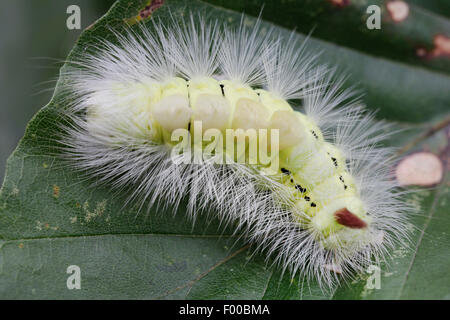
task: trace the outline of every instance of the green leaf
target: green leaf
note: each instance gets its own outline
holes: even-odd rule
[[[181,208],[174,217],[169,209],[152,208],[147,216],[123,206],[124,194],[112,194],[106,188],[92,188],[91,183],[60,164],[50,139],[58,132],[58,111],[65,98],[57,86],[54,97],[30,122],[24,137],[8,161],[5,181],[0,193],[0,298],[62,299],[127,298],[162,299],[295,299],[450,298],[450,276],[447,271],[450,260],[450,228],[448,177],[435,189],[419,191],[413,200],[422,207],[421,214],[411,219],[415,229],[411,249],[396,248],[391,267],[383,266],[381,289],[368,289],[366,283],[369,274],[361,275],[360,279],[329,294],[324,294],[313,282],[309,285],[302,279],[293,279],[276,268],[267,266],[263,255],[252,255],[251,248],[232,237],[232,226],[222,231],[217,220],[201,215],[194,228]],[[401,62],[399,50],[390,51],[382,34],[378,44],[383,45],[378,57],[362,49],[362,44],[355,41],[351,44],[323,31],[309,39],[312,49],[323,49],[322,61],[351,72],[349,84],[358,83],[367,93],[365,99],[370,108],[380,109],[379,117],[398,122],[398,126],[409,129],[388,142],[397,147],[408,146],[407,152],[420,148],[429,148],[435,152],[445,147],[448,139],[443,132],[428,131],[449,114],[450,94],[450,77],[446,71],[438,72],[435,66]],[[111,38],[111,28],[119,30],[125,23],[133,20],[148,1],[122,0],[117,2],[105,16],[83,33],[69,57],[82,53],[100,38]],[[214,1],[215,6],[199,1],[167,0],[152,16],[167,19],[169,11],[174,15],[185,14],[186,10],[207,13],[209,18],[239,23],[241,13],[236,9],[237,1],[224,2]],[[269,10],[275,1],[267,1],[264,17],[283,33],[289,34],[290,30],[281,28],[296,26],[299,31],[310,31],[293,13],[300,9],[314,11],[319,7],[311,1],[278,2],[283,10]],[[81,290],[68,290],[66,269],[72,265],[80,266],[81,273]],[[248,21],[255,21],[250,14],[259,12],[259,2],[252,1],[246,9]],[[337,20],[333,23],[347,24],[345,20]],[[297,33],[298,38],[305,38],[304,34]],[[361,35],[358,41],[365,41]]]

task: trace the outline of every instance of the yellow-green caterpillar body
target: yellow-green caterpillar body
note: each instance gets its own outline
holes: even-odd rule
[[[191,15],[189,19],[174,19],[163,27],[158,20],[117,35],[116,43],[103,41],[95,50],[73,60],[64,74],[68,80],[65,88],[72,99],[65,111],[72,125],[65,127],[62,140],[68,157],[74,167],[87,172],[114,188],[130,188],[134,190],[128,200],[143,209],[164,201],[178,207],[182,198],[188,198],[187,211],[194,221],[198,213],[207,209],[225,224],[233,223],[237,233],[294,275],[300,273],[317,279],[324,288],[331,287],[342,278],[363,270],[370,264],[382,260],[387,250],[407,237],[405,212],[412,210],[403,201],[390,172],[393,157],[390,149],[379,145],[392,127],[384,123],[374,121],[374,115],[367,112],[350,89],[343,89],[343,79],[335,77],[334,70],[317,64],[317,55],[310,53],[293,33],[287,40],[258,21],[251,27],[245,26],[243,19],[239,26],[229,26],[219,21],[209,22]]]

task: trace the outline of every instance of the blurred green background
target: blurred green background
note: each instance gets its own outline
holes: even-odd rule
[[[83,29],[90,25],[109,9],[115,0],[0,0],[0,164],[0,182],[3,181],[6,161],[23,135],[27,123],[38,110],[49,102],[58,74],[60,63],[67,55]],[[68,5],[78,5],[81,10],[81,30],[67,30],[66,21],[69,16],[66,12]]]

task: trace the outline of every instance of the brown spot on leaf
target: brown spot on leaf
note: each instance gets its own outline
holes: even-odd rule
[[[22,243],[21,243],[17,246],[21,249],[25,248],[24,247],[24,244]]]
[[[401,160],[397,166],[395,172],[396,178],[399,184],[403,186],[410,185],[424,186],[424,187],[436,185],[443,179],[444,169],[441,159],[433,153],[429,152],[418,152],[410,155]]]
[[[416,50],[416,54],[418,57],[425,58],[428,56],[428,52],[426,48],[422,47],[418,47]]]
[[[53,196],[56,198],[58,198],[60,194],[60,190],[59,186],[55,185],[53,185]]]
[[[351,228],[358,229],[365,228],[367,225],[364,221],[351,212],[346,208],[344,208],[335,212],[334,215],[337,222],[342,225]]]
[[[438,34],[434,36],[434,40],[433,42],[435,47],[434,48],[431,52],[432,57],[434,57],[445,56],[450,57],[450,38],[446,36],[441,34]]]
[[[439,34],[434,37],[434,41],[435,45],[447,54],[449,54],[450,52],[450,38],[445,36],[446,35]]]
[[[147,2],[147,4],[144,8],[140,10],[138,15],[125,20],[126,24],[132,25],[136,23],[141,21],[141,20],[149,18],[152,14],[153,13],[164,4],[164,0],[152,0]]]
[[[405,20],[408,17],[409,13],[409,7],[407,3],[401,0],[391,0],[393,1],[388,1],[386,4],[387,11],[389,12],[391,19],[395,22],[401,22]]]
[[[345,7],[351,4],[351,1],[349,0],[328,0],[329,2],[335,6],[340,7]]]
[[[450,57],[450,38],[442,34],[436,34],[433,39],[433,48],[429,51],[425,48],[424,47],[420,47],[416,49],[416,54],[417,56],[422,58],[429,59],[441,57]]]
[[[165,0],[153,0],[139,12],[139,17],[140,15],[141,19],[145,19],[149,17],[154,11],[163,5],[164,1]]]

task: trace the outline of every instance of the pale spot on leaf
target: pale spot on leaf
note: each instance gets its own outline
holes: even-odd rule
[[[409,13],[409,7],[407,3],[403,1],[399,0],[395,0],[393,1],[389,1],[386,5],[388,11],[393,21],[397,22],[401,22],[405,20],[408,17]]]
[[[398,164],[395,172],[398,183],[403,186],[409,185],[426,186],[432,186],[437,184],[443,179],[444,168],[442,162],[437,155],[430,152],[419,152],[410,155],[405,158]]]

